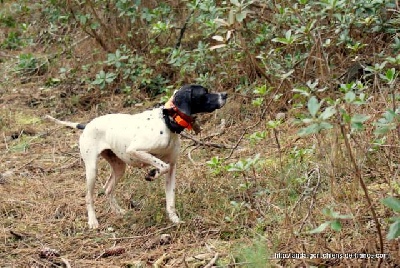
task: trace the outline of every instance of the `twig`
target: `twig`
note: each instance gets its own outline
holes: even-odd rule
[[[7,152],[9,149],[7,142],[7,138],[4,132],[3,131],[3,136],[4,142],[6,149]]]
[[[175,46],[175,49],[178,49],[180,47],[181,43],[182,40],[188,24],[192,15],[193,15],[195,10],[197,6],[198,5],[196,5],[191,12],[187,18],[183,26],[180,31],[180,34],[178,38],[177,42]]]
[[[383,254],[384,252],[383,240],[382,236],[381,227],[371,200],[369,196],[367,187],[362,177],[361,171],[354,157],[352,149],[345,131],[345,127],[343,123],[341,121],[340,125],[341,133],[343,137],[346,148],[349,154],[350,160],[354,168],[356,177],[357,177],[363,190],[365,198],[366,198],[370,210],[377,229],[380,246],[380,253]],[[379,259],[377,266],[380,267],[381,263],[382,263],[382,259]]]
[[[193,163],[191,164],[199,166],[203,165],[204,164],[198,163],[197,163],[193,160],[191,156],[191,152],[198,148],[199,146],[200,145],[196,145],[196,146],[192,148],[192,149],[188,151],[188,156],[189,160]]]
[[[203,267],[205,268],[210,268],[215,264],[219,257],[219,253],[215,253],[214,257],[213,257],[208,264]]]
[[[232,155],[234,151],[239,145],[247,131],[255,127],[261,123],[265,116],[270,106],[274,99],[275,98],[271,98],[271,100],[267,103],[260,116],[257,122],[254,124],[245,128],[244,131],[235,145],[228,156],[224,158],[225,160],[229,159]],[[275,91],[273,95],[274,96],[277,94],[280,89],[282,85],[284,80],[283,79]],[[279,141],[278,142],[278,147],[280,150],[280,148]]]
[[[320,178],[321,180],[320,170],[318,166],[316,169],[315,169],[317,173],[317,177],[318,179],[317,184],[314,188],[312,194],[309,208],[306,216],[303,220],[299,229],[299,233],[301,232],[303,227],[304,227],[305,222],[307,221],[311,214],[311,212],[313,208],[317,192],[320,185]]]
[[[238,140],[234,147],[232,149],[230,153],[227,157],[223,158],[226,160],[230,158],[233,154],[233,153],[239,145],[241,141],[247,132],[248,130],[248,128],[246,128],[239,139]]]
[[[154,235],[164,231],[172,228],[178,226],[178,224],[174,224],[160,229],[152,233],[147,234],[139,236],[120,237],[118,237],[108,238],[111,240],[118,240],[133,239],[137,239],[146,237]]]
[[[158,260],[154,262],[153,266],[154,268],[158,268],[162,266],[163,263],[168,256],[167,253],[164,253]]]
[[[24,164],[20,166],[13,170],[19,170],[25,167],[30,164],[34,161],[40,157],[42,156],[40,155],[41,156],[37,156],[33,158]]]
[[[186,256],[184,253],[183,260],[182,261],[185,267],[185,268],[189,268],[188,264],[186,260]]]
[[[192,136],[186,133],[181,133],[180,135],[184,137],[192,140],[198,145],[212,147],[224,149],[232,149],[232,146],[227,146],[222,144],[209,142],[205,142],[195,138]]]
[[[71,266],[68,260],[62,257],[61,258],[62,262],[65,264],[66,268],[71,268]]]
[[[73,162],[72,160],[72,163],[67,164],[60,167],[59,168],[60,170],[67,169],[68,169],[73,166],[78,162],[80,161],[79,157],[77,160],[76,158]]]

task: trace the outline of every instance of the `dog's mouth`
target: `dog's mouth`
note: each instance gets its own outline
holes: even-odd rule
[[[219,108],[221,108],[226,104],[227,98],[227,93],[219,93],[218,104],[219,104]]]

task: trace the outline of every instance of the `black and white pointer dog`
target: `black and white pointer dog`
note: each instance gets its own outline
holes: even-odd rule
[[[185,129],[191,129],[194,122],[193,114],[204,113],[209,113],[224,106],[227,98],[227,93],[209,93],[207,89],[199,85],[185,85],[177,91],[164,106],[133,115],[129,114],[108,114],[94,119],[86,125],[65,121],[61,121],[50,116],[45,116],[50,120],[63,125],[83,130],[79,142],[81,156],[85,164],[87,189],[86,200],[88,215],[88,223],[90,228],[98,228],[99,224],[96,216],[93,202],[94,186],[97,173],[97,166],[99,155],[107,160],[112,170],[111,174],[104,186],[105,192],[109,197],[112,210],[118,213],[124,213],[116,201],[113,190],[118,181],[123,175],[127,164],[137,167],[141,167],[149,165],[155,167],[146,175],[146,180],[152,180],[166,173],[165,191],[166,195],[166,209],[170,220],[175,223],[181,222],[175,210],[175,181],[176,165],[180,149],[179,133]]]

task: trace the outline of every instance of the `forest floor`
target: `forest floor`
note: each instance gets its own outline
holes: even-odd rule
[[[72,56],[68,54],[62,44],[49,40],[46,46],[38,45],[0,51],[0,267],[289,267],[375,267],[379,263],[384,267],[400,267],[400,239],[389,240],[385,239],[390,225],[389,218],[395,214],[379,202],[389,195],[398,196],[400,179],[398,141],[391,147],[385,146],[358,161],[381,226],[383,249],[379,248],[379,240],[375,223],[342,141],[340,132],[333,131],[301,138],[297,134],[302,126],[294,124],[295,114],[301,112],[288,106],[288,99],[284,96],[276,102],[273,96],[266,95],[267,104],[260,108],[253,105],[252,88],[245,93],[223,86],[211,89],[215,92],[229,91],[229,100],[221,110],[197,118],[204,129],[198,137],[189,132],[183,138],[177,170],[176,202],[177,212],[184,222],[178,225],[170,223],[165,211],[164,177],[150,183],[144,179],[148,169],[128,168],[123,180],[116,188],[116,195],[121,206],[128,211],[125,215],[117,215],[110,211],[109,204],[102,188],[111,171],[104,160],[100,160],[96,191],[95,205],[100,227],[94,231],[88,228],[86,211],[84,166],[79,154],[78,142],[80,131],[59,126],[45,120],[44,116],[48,114],[63,120],[85,123],[98,116],[110,113],[136,113],[162,105],[159,95],[151,98],[141,91],[125,92],[94,89],[79,81],[80,70],[78,66],[104,59],[96,42],[81,33],[75,33],[75,47],[70,48]],[[36,70],[28,75],[21,72],[20,57],[31,53],[41,59],[49,68]],[[377,120],[387,106],[387,100],[378,92],[371,92],[370,96],[375,101],[365,109]],[[76,68],[74,80],[69,81],[60,70],[65,67]],[[308,232],[324,224],[327,229],[314,233]],[[333,225],[339,222],[341,231],[335,230]],[[362,139],[353,139],[354,148],[360,148],[356,142]],[[354,150],[357,155],[363,155],[365,150]],[[289,257],[278,253],[297,253]],[[387,159],[377,157],[386,153]],[[279,121],[277,128],[270,124]],[[385,255],[366,255],[381,252]],[[364,255],[345,255],[355,253]]]

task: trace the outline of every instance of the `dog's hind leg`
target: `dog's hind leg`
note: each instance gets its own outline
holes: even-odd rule
[[[104,189],[106,194],[109,198],[110,202],[110,206],[113,211],[120,214],[124,214],[125,212],[118,204],[116,200],[114,191],[115,187],[115,186],[118,182],[118,181],[124,174],[126,168],[126,164],[114,154],[111,150],[107,149],[102,152],[101,155],[110,165],[111,167],[111,174],[104,186]]]
[[[88,215],[88,222],[89,228],[94,228],[92,229],[98,228],[99,225],[95,213],[93,198],[94,194],[94,190],[95,182],[97,174],[97,155],[90,157],[89,158],[87,154],[83,159],[85,164],[86,177],[87,191],[85,201],[86,199],[86,203]]]

